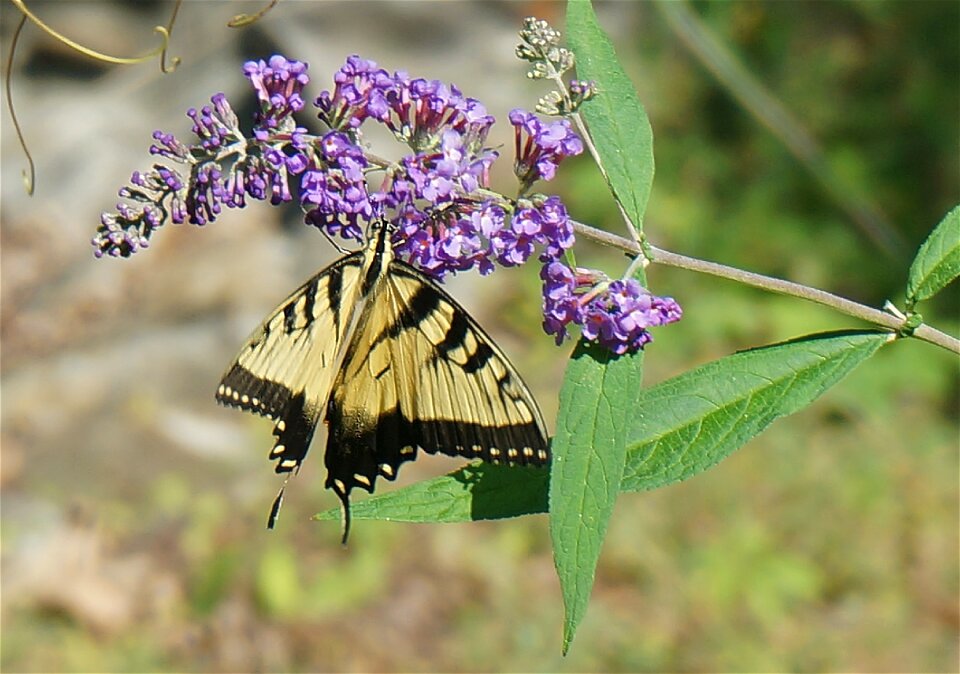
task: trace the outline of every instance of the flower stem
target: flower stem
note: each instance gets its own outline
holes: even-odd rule
[[[579,112],[575,112],[571,117],[579,130],[581,138],[593,158],[603,177],[605,182],[610,185],[608,173],[583,119]],[[614,197],[614,200],[620,213],[635,244],[639,250],[640,236],[636,226],[632,221],[618,198]]]
[[[570,117],[578,129],[581,139],[594,161],[606,183],[610,185],[609,177],[605,166],[582,116],[579,112],[574,112]],[[563,96],[568,107],[572,103],[565,83],[562,77],[562,73],[558,72],[550,60],[546,58],[545,63],[548,70],[547,78],[554,82]],[[631,236],[636,243],[640,244],[640,235],[635,222],[634,224],[619,200],[615,196],[614,200]]]
[[[647,243],[649,261],[721,277],[766,290],[803,299],[827,306],[846,314],[891,330],[899,334],[905,330],[905,319],[824,291],[781,279],[767,276],[663,250]],[[574,226],[577,233],[585,237],[620,249],[635,255],[642,255],[641,246],[630,240],[575,221]],[[922,323],[910,333],[913,337],[939,346],[960,355],[960,340]]]

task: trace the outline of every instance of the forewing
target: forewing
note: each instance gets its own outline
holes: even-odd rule
[[[402,462],[414,459],[418,449],[497,462],[543,465],[549,461],[546,430],[534,398],[510,362],[477,323],[433,281],[409,265],[394,261],[372,292],[347,349],[342,368],[334,382],[327,413],[329,428],[325,460],[328,471],[327,486],[334,489],[343,501],[355,485],[372,492],[378,474],[393,480]]]
[[[310,279],[280,304],[251,336],[221,380],[217,393],[218,402],[267,417],[275,421],[274,435],[277,439],[269,457],[277,461],[276,472],[288,472],[299,467],[304,458],[327,399],[335,373],[334,367],[345,333],[349,327],[351,309],[356,302],[363,254],[355,253],[337,261]]]

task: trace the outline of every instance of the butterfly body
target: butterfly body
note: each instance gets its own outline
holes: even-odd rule
[[[325,484],[340,497],[345,517],[344,541],[348,532],[350,491],[356,486],[373,493],[378,476],[394,481],[402,463],[415,459],[419,450],[504,463],[543,465],[549,462],[546,428],[533,396],[509,361],[477,323],[431,277],[394,257],[388,225],[375,226],[366,249],[345,256],[318,273],[288,297],[251,336],[221,380],[217,401],[273,419],[276,442],[270,453],[278,473],[299,469],[321,418],[328,426],[325,460],[328,476]],[[272,508],[268,526],[273,527],[283,490]]]

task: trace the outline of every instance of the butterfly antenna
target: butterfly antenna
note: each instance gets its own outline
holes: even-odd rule
[[[338,243],[325,229],[321,229],[321,231],[334,248],[341,254],[349,254],[351,251],[345,248]]]

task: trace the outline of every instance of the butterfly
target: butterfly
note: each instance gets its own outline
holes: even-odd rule
[[[270,453],[277,473],[299,471],[321,418],[327,425],[326,487],[333,490],[341,502],[344,544],[350,528],[349,494],[357,486],[373,493],[378,476],[395,481],[401,464],[416,459],[418,450],[517,465],[547,465],[550,460],[546,428],[535,398],[512,364],[475,320],[427,274],[393,256],[393,226],[379,221],[370,226],[366,248],[342,257],[315,275],[283,301],[252,334],[222,378],[216,394],[217,402],[272,419],[276,441]],[[286,480],[271,508],[267,526],[274,527],[283,497]]]

